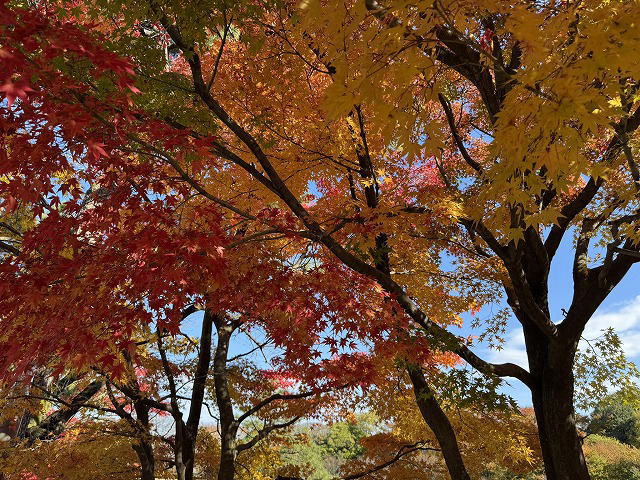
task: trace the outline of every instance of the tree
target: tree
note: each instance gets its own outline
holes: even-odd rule
[[[590,419],[586,430],[588,434],[598,434],[613,438],[622,443],[636,447],[640,446],[640,427],[637,408],[628,398],[628,393],[624,391],[619,391],[600,400],[591,414]]]
[[[393,349],[413,373],[417,401],[430,388],[420,368],[441,352],[453,352],[486,377],[515,377],[531,389],[548,479],[590,478],[575,425],[573,364],[580,336],[598,306],[638,260],[637,187],[640,177],[634,157],[640,120],[637,93],[638,68],[632,22],[639,16],[635,2],[531,4],[527,2],[444,2],[415,6],[392,2],[305,2],[302,6],[237,4],[186,5],[152,2],[89,4],[68,14],[75,23],[85,14],[108,31],[109,49],[130,55],[140,75],[134,87],[131,66],[82,36],[72,45],[38,43],[42,36],[7,27],[10,61],[3,88],[9,102],[38,98],[10,111],[10,158],[1,191],[7,207],[40,202],[39,193],[52,194],[51,179],[73,170],[59,150],[65,144],[91,168],[76,176],[103,188],[102,213],[81,221],[83,236],[103,234],[115,221],[111,201],[140,213],[128,226],[132,229],[166,210],[138,206],[142,192],[180,192],[169,197],[172,208],[195,193],[208,230],[193,229],[186,237],[166,239],[165,226],[153,232],[178,252],[194,235],[206,257],[219,258],[215,246],[227,245],[224,224],[247,223],[243,241],[289,236],[299,241],[297,251],[314,250],[314,261],[374,282],[387,294],[384,321],[362,320],[346,324],[349,334],[374,339],[376,354]],[[460,321],[458,314],[496,299],[500,287],[525,332],[529,371],[512,364],[490,364],[474,354],[468,343],[445,328]],[[19,251],[13,244],[3,248],[13,260],[2,266],[13,279],[27,259],[63,251],[64,243],[47,244],[46,238],[77,228],[77,218],[49,213]],[[568,300],[565,319],[548,310],[548,274],[562,239],[574,233],[573,299]],[[469,478],[447,417],[439,416],[439,440],[453,478]],[[3,361],[12,370],[24,368],[19,359],[51,353],[42,333],[18,351],[10,348]],[[44,63],[40,58],[86,57],[79,43],[99,68],[91,72],[105,81],[76,84],[88,71],[82,62],[63,62],[64,70]],[[17,318],[30,317],[21,296],[2,290],[13,334]],[[60,261],[57,271],[31,269],[33,285],[41,277],[72,282],[79,274]],[[164,258],[147,258],[175,278],[187,278],[193,272]],[[100,320],[113,327],[105,339],[132,322],[130,309]],[[198,293],[169,282],[151,292],[151,302],[179,292]],[[140,276],[116,275],[117,285],[145,285],[150,272],[134,269]],[[76,205],[82,204],[80,182],[64,180],[61,195],[70,190]],[[159,35],[131,34],[139,21],[149,22]],[[172,41],[172,61],[159,54],[159,37]],[[35,173],[19,162],[22,157],[40,161]],[[15,25],[16,13],[5,8],[2,24]],[[158,300],[171,323],[179,311]],[[210,259],[207,274],[217,279],[222,269]],[[70,119],[72,113],[82,112],[82,135]],[[137,98],[114,94],[118,89],[145,92]],[[90,308],[66,324],[81,326]],[[51,39],[72,28],[66,24],[49,32]],[[41,149],[28,142],[35,124]],[[94,337],[84,357],[101,350]],[[32,26],[32,13],[24,11],[17,18]],[[195,266],[203,259],[188,251],[183,253]],[[436,410],[434,404],[423,412],[426,422]],[[28,38],[29,57],[21,49],[22,37]],[[447,254],[456,260],[451,269],[442,260]],[[142,319],[149,314],[139,306],[135,313]],[[147,161],[125,161],[124,153]],[[77,240],[67,242],[71,251],[79,246]],[[116,80],[105,73],[113,64]],[[51,88],[32,92],[37,84]],[[173,305],[187,302],[184,294]]]
[[[137,462],[130,461],[125,474],[145,480],[151,480],[171,472],[178,479],[190,478],[212,466],[211,478],[230,480],[239,474],[239,464],[246,470],[249,457],[274,456],[278,443],[262,448],[262,443],[322,406],[330,409],[327,390],[287,392],[296,382],[282,382],[263,369],[251,365],[250,358],[260,349],[264,355],[269,342],[262,342],[249,350],[230,357],[226,356],[232,342],[231,336],[217,334],[212,347],[213,323],[222,324],[206,314],[202,317],[202,331],[199,338],[194,339],[181,330],[177,339],[165,333],[159,338],[148,331],[140,330],[137,350],[131,354],[123,353],[126,370],[122,377],[116,378],[97,367],[81,376],[68,375],[60,380],[44,379],[26,387],[23,395],[15,386],[7,390],[7,405],[0,410],[4,420],[26,411],[32,419],[23,439],[16,437],[7,452],[14,460],[1,469],[10,479],[28,469],[35,455],[47,459],[43,467],[64,451],[78,449],[73,461],[61,463],[56,470],[72,476],[89,475],[96,467],[87,465],[96,461],[90,453],[90,444],[96,444],[95,456],[106,456],[122,475],[122,464],[101,449],[111,441],[123,459],[131,457],[121,452],[124,447],[136,452]],[[205,432],[201,442],[201,412],[205,407],[218,423],[215,435]],[[237,321],[235,329],[246,329],[248,324]],[[101,460],[102,475],[109,476],[112,469],[105,469]],[[242,335],[233,335],[233,343],[242,343]],[[223,414],[232,409],[231,419],[225,419]],[[213,357],[210,376],[207,357]],[[39,477],[44,470],[30,470]],[[185,312],[185,324],[191,312]]]
[[[508,302],[524,328],[530,364],[529,373],[505,365],[493,370],[500,375],[516,377],[531,388],[548,478],[589,478],[573,421],[573,360],[580,336],[593,312],[638,259],[635,211],[637,172],[633,155],[633,136],[640,118],[635,102],[637,66],[628,53],[635,41],[625,36],[624,18],[637,14],[635,5],[623,2],[611,7],[569,4],[534,7],[512,3],[463,5],[455,9],[441,1],[422,11],[406,9],[402,5],[366,3],[371,13],[393,29],[379,44],[387,53],[414,46],[412,53],[402,57],[417,70],[404,85],[411,91],[414,82],[426,91],[444,121],[423,129],[447,188],[465,211],[457,219],[471,246],[498,262]],[[565,233],[574,229],[577,235],[573,276],[575,287],[566,318],[554,323],[547,302],[547,280],[551,262]],[[427,331],[438,331],[418,304],[406,300],[404,310]],[[334,64],[335,69],[348,68],[346,92],[362,87],[364,68]],[[453,161],[444,159],[429,142],[445,141],[459,149]],[[607,248],[602,262],[588,259],[592,240]],[[435,117],[434,108],[425,108],[424,113],[408,120],[414,125]],[[385,99],[385,84],[367,78],[378,99]],[[603,39],[600,21],[606,19],[612,25],[608,39]],[[487,367],[465,352],[461,356],[481,370]],[[568,85],[586,85],[578,99]],[[408,113],[403,104],[389,105],[393,112]],[[419,204],[412,209],[419,214],[432,210]],[[325,16],[324,5],[315,2],[312,6]],[[366,21],[360,16],[352,24]],[[403,290],[396,288],[399,300]]]
[[[284,181],[287,163],[256,139],[255,127],[246,124],[246,114],[228,102],[221,103],[223,89],[209,89],[205,77],[207,51],[196,44],[198,36],[181,23],[184,13],[165,6],[152,5],[150,10],[184,54],[195,98],[227,127],[231,141],[249,151],[259,169],[241,158],[226,156],[279,198],[297,217],[309,236],[354,270],[377,281],[433,342],[456,353],[484,374],[515,377],[531,388],[548,478],[589,478],[575,426],[573,403],[573,360],[580,336],[592,314],[638,258],[635,228],[636,169],[633,154],[633,136],[640,122],[635,103],[636,65],[627,53],[636,40],[628,37],[628,19],[636,17],[635,5],[623,2],[612,6],[570,4],[529,9],[528,4],[468,5],[456,10],[439,2],[423,11],[369,2],[370,16],[359,4],[340,17],[332,4],[310,3],[305,15],[310,19],[298,33],[295,55],[309,47],[318,57],[311,63],[316,74],[340,77],[327,88],[332,116],[355,122],[354,168],[364,177],[362,205],[379,215],[394,215],[436,221],[438,210],[456,221],[466,249],[457,256],[477,255],[475,260],[491,270],[489,277],[503,285],[509,303],[524,328],[530,362],[530,372],[513,365],[491,365],[476,357],[461,340],[443,330],[422,305],[430,305],[409,287],[419,278],[413,257],[394,256],[406,230],[397,226],[402,220],[371,222],[362,243],[373,248],[371,262],[352,250],[354,230],[324,228],[328,202],[321,202],[324,214],[304,207],[293,186]],[[432,171],[440,174],[447,201],[456,205],[457,210],[443,208],[442,200],[423,199],[428,190],[420,189],[396,209],[380,208],[381,181],[403,170],[403,165],[386,160],[414,155],[417,149],[422,157],[432,158]],[[577,232],[574,268],[575,291],[565,319],[553,323],[547,300],[547,280],[551,262],[568,230]],[[348,166],[331,180],[343,202],[353,200]],[[290,42],[286,11],[268,34]],[[593,238],[607,247],[602,263],[587,260]],[[390,155],[380,155],[374,140],[379,131],[385,149]],[[393,272],[411,272],[415,279],[394,280]],[[349,40],[330,45],[322,41],[337,35]],[[454,459],[460,478],[466,478],[463,467]],[[415,99],[426,99],[422,107],[413,109]],[[600,23],[611,25],[605,39]],[[551,57],[541,45],[554,44]],[[379,165],[369,162],[375,150]],[[450,158],[441,161],[443,146]],[[567,85],[583,85],[585,93]],[[441,222],[453,231],[456,224]],[[357,56],[362,63],[348,63]]]
[[[31,448],[17,448],[4,444],[0,445],[0,455],[1,459],[0,472],[6,480],[25,478],[31,479],[52,478],[69,478],[75,480],[88,480],[93,478],[103,480],[134,480],[139,478],[139,466],[136,462],[137,458],[132,449],[129,439],[123,436],[110,435],[109,428],[119,428],[111,422],[85,420],[71,425],[57,441],[36,442]]]
[[[327,453],[347,459],[355,458],[362,453],[362,448],[359,442],[362,438],[371,434],[373,425],[372,419],[368,419],[366,416],[362,415],[363,416],[351,418],[346,421],[334,423],[330,428],[327,436],[322,443]]]
[[[504,468],[521,475],[526,475],[542,465],[535,423],[531,412],[517,410],[505,397],[496,398],[494,393],[480,382],[463,385],[465,381],[428,370],[426,374],[431,389],[429,401],[436,401],[442,414],[447,418],[456,438],[464,466],[471,478],[480,478],[489,468]],[[424,416],[424,404],[416,400],[412,382],[407,373],[398,368],[387,372],[387,381],[378,383],[377,388],[367,396],[367,406],[382,419],[387,427],[386,440],[402,445],[420,444],[431,449],[431,453],[420,458],[421,471],[440,471],[445,476],[449,466],[443,452],[439,452],[443,447],[436,431],[420,419]],[[419,461],[414,456],[408,463],[403,474],[410,478],[419,475],[420,469],[412,465]],[[368,454],[375,457],[380,454],[373,447]],[[397,470],[403,473],[402,462],[398,462]]]

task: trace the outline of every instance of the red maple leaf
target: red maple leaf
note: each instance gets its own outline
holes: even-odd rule
[[[29,92],[36,92],[29,85],[25,80],[19,79],[21,80],[15,81],[7,80],[4,84],[0,86],[0,92],[4,92],[5,95],[8,101],[8,106],[11,106],[14,102],[16,98],[20,98],[22,100],[26,100]]]
[[[5,200],[0,206],[4,207],[7,212],[11,213],[15,211],[17,207],[17,202],[14,196],[8,196]]]
[[[99,143],[93,140],[89,140],[87,143],[88,150],[96,160],[100,158],[100,156],[109,157],[108,153],[107,153],[103,147],[107,146],[103,143]]]

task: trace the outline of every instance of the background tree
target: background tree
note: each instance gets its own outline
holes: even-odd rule
[[[590,416],[590,420],[586,428],[587,434],[598,434],[613,438],[622,443],[636,447],[640,446],[640,422],[637,405],[629,401],[629,394],[623,391],[619,391],[600,400],[594,409]]]
[[[585,441],[585,450],[590,471],[593,479],[608,479],[633,480],[640,477],[640,459],[638,450],[627,445],[622,444],[612,438],[596,436],[598,435],[588,437]]]

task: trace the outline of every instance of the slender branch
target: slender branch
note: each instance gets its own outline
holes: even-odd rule
[[[12,254],[16,256],[20,255],[20,250],[10,244],[0,240],[0,249]]]
[[[178,161],[166,152],[161,150],[153,145],[134,134],[128,133],[127,136],[128,139],[141,145],[154,154],[155,157],[169,164],[177,172],[180,177],[201,195],[219,205],[224,207],[245,218],[252,220],[256,220],[258,218],[236,207],[230,203],[210,193],[188,174],[180,165]],[[107,120],[94,111],[90,110],[81,100],[81,102],[91,113],[96,118],[106,125],[111,125]],[[223,146],[221,150],[226,150]]]
[[[174,376],[169,363],[163,343],[161,333],[158,327],[157,336],[157,345],[161,359],[163,369],[169,385],[170,395],[170,400],[172,408],[176,411],[178,411],[177,396],[177,391]]]
[[[13,227],[8,224],[4,222],[0,222],[0,227],[4,228],[17,236],[21,237],[24,235],[23,234]]]
[[[631,257],[640,259],[640,252],[638,251],[628,249],[619,247],[614,247],[613,249],[614,251],[623,255],[627,255]]]
[[[218,51],[216,58],[212,75],[207,85],[207,91],[210,91],[215,81],[217,74],[221,58],[223,53],[227,38],[227,36],[231,26],[232,19],[229,20],[229,22],[226,22],[226,15],[223,11],[225,18],[225,25],[223,33],[221,40],[221,44]]]
[[[314,395],[321,393],[323,393],[319,391],[309,391],[296,394],[275,394],[268,397],[259,402],[255,406],[248,410],[237,419],[237,423],[241,423],[246,419],[274,401],[287,400],[291,400],[307,398]]]
[[[595,179],[591,177],[585,186],[575,198],[561,209],[558,224],[553,226],[545,242],[545,248],[546,248],[550,259],[554,256],[567,229],[576,216],[592,201],[605,180],[601,177]],[[626,138],[627,135],[640,127],[640,107],[632,115],[625,118],[624,123],[624,128],[620,125],[615,125],[614,128],[617,133],[611,138],[600,162],[601,163],[610,163],[615,159],[623,148],[623,143],[620,137]]]
[[[408,445],[403,445],[398,451],[394,457],[387,461],[365,471],[352,474],[340,478],[340,480],[355,480],[367,476],[384,469],[394,464],[403,457],[409,454],[419,451],[431,451],[440,452],[441,450],[437,448],[423,446],[428,443],[425,441],[421,441]]]
[[[245,236],[237,240],[231,242],[224,247],[227,249],[231,249],[244,244],[271,234],[278,234],[283,233],[281,229],[270,228],[262,231],[256,232],[252,234]]]
[[[157,154],[160,158],[170,165],[180,176],[186,182],[199,193],[208,199],[228,209],[241,216],[251,220],[256,220],[257,218],[249,213],[238,208],[226,201],[220,198],[215,196],[209,192],[190,176],[186,172],[180,165],[178,161],[171,156],[133,134],[127,134],[128,138],[142,145]]]
[[[446,116],[451,133],[458,148],[464,159],[476,172],[481,173],[483,170],[481,165],[471,157],[467,150],[455,124],[455,120],[453,114],[450,102],[439,92],[438,97]]]
[[[229,358],[226,362],[232,362],[239,359],[247,356],[252,354],[253,353],[258,350],[261,350],[270,343],[272,342],[269,341],[265,341],[248,351],[234,356]]]
[[[258,432],[252,439],[244,443],[238,445],[236,449],[238,453],[251,448],[255,445],[261,440],[267,436],[273,431],[277,429],[281,429],[286,428],[292,425],[299,420],[303,416],[297,416],[292,419],[286,422],[267,426],[260,430]]]

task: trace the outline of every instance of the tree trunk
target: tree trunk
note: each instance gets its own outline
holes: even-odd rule
[[[140,462],[141,468],[141,480],[155,480],[155,461],[153,448],[150,442],[141,438],[140,442],[132,446],[136,453]]]
[[[155,455],[153,447],[152,438],[150,432],[149,405],[139,399],[134,402],[134,409],[136,413],[137,421],[133,423],[138,429],[138,442],[133,444],[132,447],[136,453],[139,459],[141,467],[141,480],[155,480]]]
[[[589,480],[590,478],[582,449],[582,443],[576,427],[574,406],[574,383],[573,364],[577,342],[566,343],[558,342],[549,344],[547,340],[525,329],[525,336],[529,352],[535,352],[535,356],[529,353],[530,369],[535,382],[532,389],[532,398],[538,429],[547,480]]]
[[[216,316],[214,320],[218,336],[214,359],[214,382],[216,402],[219,411],[220,419],[221,447],[221,456],[217,480],[234,480],[236,455],[236,439],[238,424],[234,415],[232,402],[228,384],[227,371],[227,363],[230,340],[234,330],[234,325],[222,317]]]
[[[435,435],[443,454],[447,468],[452,480],[471,480],[463,461],[454,430],[446,414],[441,408],[433,392],[428,385],[421,370],[415,366],[409,366],[407,370],[411,379],[417,404],[424,420]]]
[[[223,439],[222,445],[220,461],[218,473],[217,480],[234,480],[235,474],[235,461],[236,457],[234,448],[230,447],[229,442],[225,442]]]
[[[194,475],[196,443],[206,388],[206,382],[208,377],[211,360],[212,335],[213,327],[213,319],[214,315],[209,310],[205,310],[200,337],[200,348],[198,357],[198,361],[195,372],[189,414],[184,430],[183,445],[183,460],[185,464],[185,480],[192,480]]]
[[[183,427],[183,435],[182,460],[184,464],[184,480],[192,480],[193,478],[195,463],[195,451],[197,435],[197,428],[193,431],[185,424]]]

